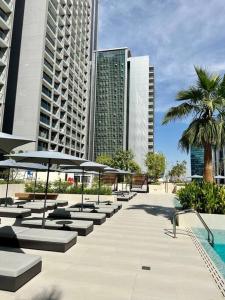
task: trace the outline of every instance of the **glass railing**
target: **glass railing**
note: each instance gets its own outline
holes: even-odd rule
[[[7,35],[0,27],[0,39],[1,37],[4,41]]]
[[[56,28],[51,25],[49,21],[47,21],[47,24],[48,26],[55,35],[56,33]]]
[[[50,37],[48,33],[46,33],[46,37],[50,43],[51,43],[54,48],[55,45],[55,41]]]
[[[53,67],[45,58],[44,60],[44,64],[52,71],[53,71]]]
[[[52,18],[55,22],[57,21],[57,17],[51,10],[50,8],[48,11]]]
[[[9,15],[7,14],[0,8],[0,16],[3,20],[7,22],[8,21]]]
[[[54,54],[46,45],[45,50],[52,59],[54,59]]]

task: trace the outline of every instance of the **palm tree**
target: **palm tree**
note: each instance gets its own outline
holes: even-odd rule
[[[211,74],[206,70],[195,66],[195,70],[197,75],[197,81],[195,85],[190,87],[186,90],[182,90],[177,94],[176,99],[178,101],[182,101],[183,103],[177,106],[170,108],[165,115],[162,124],[166,124],[172,121],[189,117],[193,118],[192,119],[187,129],[183,133],[181,138],[179,141],[179,146],[188,152],[191,146],[200,147],[204,147],[204,167],[203,176],[205,181],[209,182],[213,182],[213,175],[212,152],[212,148],[219,148],[225,144],[225,78],[213,73]]]

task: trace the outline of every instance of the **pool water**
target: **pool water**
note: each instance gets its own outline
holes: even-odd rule
[[[212,230],[214,237],[214,244],[213,248],[208,242],[207,237],[207,232],[205,229],[199,228],[192,228],[195,234],[210,257],[221,274],[224,278],[225,280],[225,230],[221,230],[217,229]]]
[[[223,261],[224,263],[225,261],[225,244],[215,244],[214,247],[213,247],[216,252],[220,257]]]

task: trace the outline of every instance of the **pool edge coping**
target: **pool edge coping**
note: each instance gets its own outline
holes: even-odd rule
[[[206,266],[215,282],[221,293],[224,298],[225,296],[225,281],[220,272],[208,254],[199,240],[191,228],[187,228],[186,226],[186,230],[191,238],[195,246],[203,260]]]

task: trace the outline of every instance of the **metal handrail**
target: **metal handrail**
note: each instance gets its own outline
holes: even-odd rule
[[[177,216],[181,214],[190,213],[190,212],[195,213],[205,228],[208,234],[208,241],[211,246],[215,245],[214,244],[214,236],[212,232],[207,225],[202,217],[196,210],[192,209],[187,209],[185,210],[179,211],[174,214],[173,219],[173,230],[174,238],[176,238],[176,226]]]

